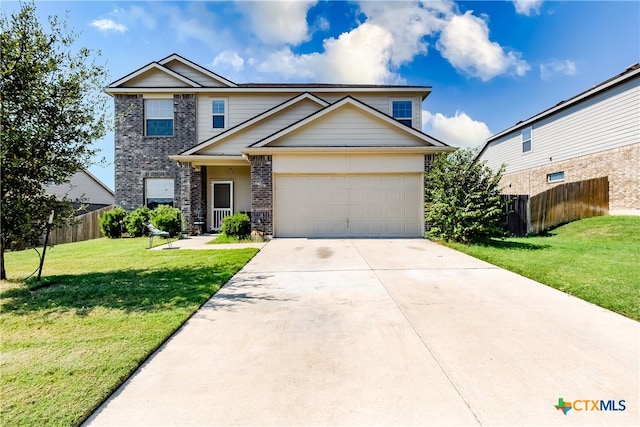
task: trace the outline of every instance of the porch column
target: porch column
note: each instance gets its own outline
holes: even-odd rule
[[[249,160],[251,167],[251,230],[262,232],[266,235],[273,235],[273,208],[272,155],[259,155],[253,156],[249,155]]]
[[[191,215],[188,221],[188,229],[190,233],[197,235],[202,233],[202,226],[201,222],[206,218],[206,209],[203,209],[204,201],[202,178],[203,173],[202,169],[194,169],[191,173],[190,194],[191,192]]]
[[[181,211],[185,222],[182,232],[190,232],[193,228],[192,205],[192,193],[191,189],[192,179],[192,171],[191,164],[185,163],[181,165],[179,172],[179,184],[178,207]]]

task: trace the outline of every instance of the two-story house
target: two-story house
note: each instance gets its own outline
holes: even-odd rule
[[[110,206],[114,204],[114,192],[97,178],[87,170],[81,170],[70,177],[68,182],[58,185],[47,185],[45,188],[45,194],[54,195],[59,199],[66,198],[71,201],[75,209],[83,207],[83,210],[77,213],[81,214]]]
[[[222,218],[235,212],[246,212],[251,216],[252,229],[278,237],[418,237],[424,234],[424,172],[435,154],[454,149],[421,131],[421,105],[432,89],[424,86],[328,84],[237,84],[178,55],[174,54],[143,67],[112,83],[105,91],[115,99],[115,203],[129,210],[147,205],[169,204],[181,209],[192,231],[201,222],[207,231],[219,228]]]
[[[524,194],[532,196],[543,192],[556,185],[607,176],[609,183],[609,213],[614,214],[629,214],[640,215],[640,64],[636,63],[617,75],[573,97],[563,101],[489,138],[476,156],[495,169],[506,163],[506,169],[501,182],[505,194]]]

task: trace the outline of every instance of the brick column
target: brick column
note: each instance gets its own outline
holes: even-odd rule
[[[259,155],[257,156],[249,156],[249,160],[251,165],[251,197],[252,201],[251,216],[251,227],[252,231],[260,231],[268,235],[273,235],[273,186],[272,155]]]

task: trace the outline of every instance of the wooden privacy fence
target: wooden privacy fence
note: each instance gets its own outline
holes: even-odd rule
[[[81,215],[75,218],[75,224],[58,228],[52,229],[49,238],[49,244],[53,245],[67,243],[83,241],[102,237],[99,225],[99,216],[106,211],[113,209],[113,206],[109,206]]]
[[[588,180],[558,185],[544,192],[531,197],[525,195],[511,196],[505,196],[508,200],[506,206],[506,220],[510,233],[514,235],[536,234],[553,227],[575,220],[596,216],[607,215],[609,207],[609,190],[608,177],[601,177]]]

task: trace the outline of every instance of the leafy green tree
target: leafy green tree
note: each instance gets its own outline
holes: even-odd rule
[[[503,166],[497,171],[493,171],[484,163],[474,158],[474,151],[467,149],[461,149],[449,154],[443,154],[436,157],[430,171],[425,173],[426,220],[432,225],[427,235],[434,238],[469,243],[492,237],[504,236],[504,217],[502,213],[503,202],[498,185],[505,167]]]
[[[20,11],[10,16],[0,15],[1,120],[0,135],[1,198],[0,279],[6,279],[4,253],[6,248],[16,241],[36,244],[43,232],[52,209],[56,212],[54,224],[61,224],[68,216],[68,209],[53,198],[44,194],[44,184],[63,184],[76,172],[88,166],[96,151],[91,146],[92,142],[104,136],[110,123],[106,107],[106,96],[101,92],[108,80],[106,70],[94,61],[94,52],[83,47],[76,51],[73,45],[77,36],[55,17],[49,17],[49,26],[45,29],[38,20],[34,3],[24,3]]]

